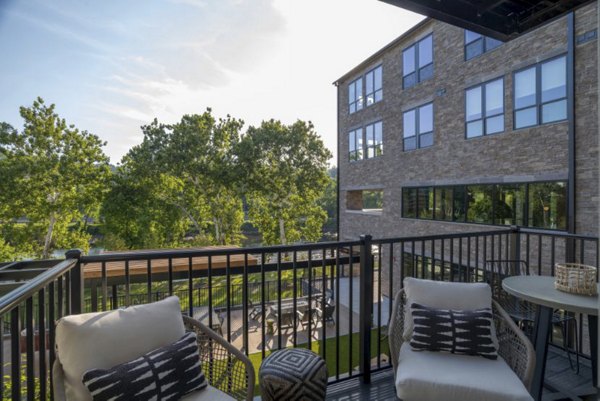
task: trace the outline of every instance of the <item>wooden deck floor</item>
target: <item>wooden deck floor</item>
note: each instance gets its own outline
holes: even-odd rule
[[[579,375],[571,370],[568,359],[562,351],[550,350],[548,355],[546,380],[548,387],[544,391],[544,401],[580,400],[585,401],[595,401],[599,398],[597,394],[592,394],[582,397],[576,397],[574,393],[581,391],[595,392],[591,382],[591,370],[589,361],[581,359]],[[397,401],[394,384],[393,374],[392,370],[388,370],[374,374],[370,385],[361,384],[359,379],[354,379],[328,386],[327,401],[357,401],[362,400]],[[555,393],[557,387],[562,388],[565,393]]]

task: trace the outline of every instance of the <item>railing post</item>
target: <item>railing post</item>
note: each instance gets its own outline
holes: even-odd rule
[[[71,314],[81,314],[84,310],[84,279],[82,267],[80,261],[82,254],[82,250],[78,249],[73,249],[65,252],[65,259],[76,259],[77,261],[76,265],[70,272],[70,279],[71,307]]]
[[[360,321],[359,327],[360,349],[360,371],[362,374],[362,381],[366,384],[370,383],[371,369],[371,338],[373,303],[373,274],[372,235],[361,235],[360,238],[361,243],[360,248]]]
[[[510,240],[508,246],[509,244],[509,250],[510,260],[517,261],[521,260],[521,253],[520,246],[521,244],[520,231],[519,227],[515,225],[516,226],[511,226]],[[520,272],[521,264],[515,262],[515,274],[518,275],[523,274]]]

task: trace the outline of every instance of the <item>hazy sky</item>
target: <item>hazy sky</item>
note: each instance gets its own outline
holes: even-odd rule
[[[37,95],[56,105],[58,113],[70,123],[96,134],[109,143],[104,150],[116,164],[130,147],[141,142],[140,126],[156,118],[165,123],[176,122],[183,114],[200,113],[210,106],[217,117],[229,115],[245,120],[246,127],[274,117],[290,124],[297,119],[311,120],[329,148],[336,152],[336,89],[331,83],[351,68],[418,22],[422,17],[376,0],[107,0],[100,1],[83,0],[0,0],[0,89],[0,121],[6,121],[20,129],[23,125],[17,109],[22,105],[31,105]]]

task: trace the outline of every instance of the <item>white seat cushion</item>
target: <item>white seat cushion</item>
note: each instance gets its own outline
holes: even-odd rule
[[[67,316],[59,320],[56,329],[56,347],[58,359],[62,366],[66,399],[70,401],[92,401],[91,395],[82,383],[82,377],[85,372],[93,368],[107,369],[134,359],[153,350],[170,344],[180,339],[185,333],[178,297],[170,297],[164,300],[150,304],[133,306],[123,310]]]
[[[488,359],[477,356],[459,355],[446,353],[426,351],[413,351],[408,343],[403,343],[400,352],[395,384],[397,396],[404,401],[432,401],[436,400],[455,401],[533,401],[522,382],[501,357],[495,360]]]
[[[181,401],[217,401],[236,401],[232,397],[209,385],[203,390],[191,393],[181,398]]]

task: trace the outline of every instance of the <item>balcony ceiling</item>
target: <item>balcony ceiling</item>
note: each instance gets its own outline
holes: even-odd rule
[[[510,40],[553,20],[581,6],[593,2],[589,0],[544,0],[540,1],[530,0],[379,0],[465,29],[504,41]]]

